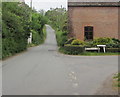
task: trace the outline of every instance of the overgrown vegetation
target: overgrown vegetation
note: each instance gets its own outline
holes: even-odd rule
[[[115,86],[120,87],[120,73],[119,73],[115,75],[114,78],[117,82],[116,81]]]
[[[58,8],[52,9],[52,8],[46,12],[45,16],[49,19],[49,23],[56,31],[55,35],[56,33],[56,36],[58,46],[64,46],[64,45],[67,40],[67,12],[65,8]]]
[[[2,2],[2,58],[4,58],[10,56],[14,54],[22,51],[26,49],[27,49],[27,44],[28,46],[27,40],[30,35],[31,31],[33,34],[33,44],[41,44],[39,43],[43,42],[44,38],[43,28],[46,22],[46,19],[41,15],[35,11],[30,8],[30,7],[23,3],[15,2]],[[32,13],[32,20],[30,20],[31,15]]]
[[[45,39],[46,35],[46,33],[45,29],[46,31],[45,27],[44,27],[47,22],[47,21],[46,17],[40,14],[41,13],[34,12],[33,14],[32,12],[32,17],[31,30],[33,36],[32,39],[32,44],[38,45],[39,44],[43,43]]]

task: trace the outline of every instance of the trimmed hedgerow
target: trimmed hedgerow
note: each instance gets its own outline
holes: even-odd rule
[[[85,55],[86,54],[87,55],[89,53],[89,55],[91,51],[89,52],[85,52],[84,53],[85,47],[88,48],[95,47],[99,44],[101,44],[102,46],[102,44],[106,45],[106,52],[109,53],[119,53],[120,51],[119,46],[120,48],[120,41],[118,39],[110,38],[99,38],[92,41],[87,42],[81,41],[77,39],[73,38],[69,39],[69,40],[65,42],[65,46],[61,47],[60,47],[59,51],[65,54],[74,55],[80,55],[78,54],[83,55],[81,54]],[[82,50],[83,48],[84,50]]]
[[[118,48],[106,48],[106,52],[120,52],[120,49]]]
[[[59,48],[59,51],[65,54],[74,55],[78,55],[85,52],[85,48],[83,46],[73,45],[66,45],[64,46]]]

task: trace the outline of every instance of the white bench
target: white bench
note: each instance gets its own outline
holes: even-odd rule
[[[102,47],[105,54],[106,50],[105,49],[106,45],[97,45],[97,47]]]
[[[85,51],[89,51],[94,50],[92,51],[98,50],[98,52],[100,52],[100,48],[94,48],[96,47],[92,48],[85,48]]]
[[[97,47],[91,48],[85,48],[85,51],[95,50],[99,50],[97,51],[100,52],[100,47],[102,47],[105,54],[106,50],[105,49],[106,45],[97,45]]]

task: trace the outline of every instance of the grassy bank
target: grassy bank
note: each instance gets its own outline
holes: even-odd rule
[[[120,89],[120,73],[117,74],[113,77],[114,81],[113,83],[114,87],[119,87]]]

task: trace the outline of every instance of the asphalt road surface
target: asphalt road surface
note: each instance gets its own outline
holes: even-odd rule
[[[29,48],[26,52],[13,57],[3,61],[3,92],[2,90],[3,95],[94,95],[98,89],[103,83],[106,79],[109,76],[117,72],[118,70],[118,56],[74,56],[64,55],[57,52],[58,49],[55,36],[54,31],[51,27],[47,25],[47,38],[44,44],[36,47]]]

